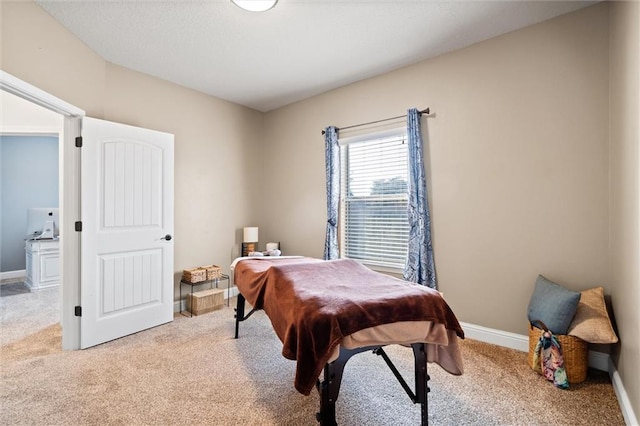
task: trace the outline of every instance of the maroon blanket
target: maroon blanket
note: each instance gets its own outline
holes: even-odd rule
[[[325,261],[307,258],[247,260],[240,261],[235,268],[235,282],[240,292],[253,307],[264,309],[283,345],[282,355],[297,362],[295,384],[297,390],[306,395],[310,393],[325,364],[344,337],[362,329],[399,321],[430,321],[444,324],[447,329],[454,331],[460,338],[464,338],[464,333],[451,309],[437,291],[375,272],[351,260]]]

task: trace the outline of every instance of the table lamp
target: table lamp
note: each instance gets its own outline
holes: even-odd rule
[[[257,246],[259,238],[258,237],[259,227],[244,227],[243,230],[242,255],[243,256],[248,256],[249,253],[257,251]]]

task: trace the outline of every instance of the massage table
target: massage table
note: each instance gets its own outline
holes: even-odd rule
[[[463,366],[457,338],[464,338],[464,333],[455,316],[438,291],[375,272],[352,260],[346,259],[328,261],[298,256],[239,258],[232,263],[235,283],[239,291],[235,317],[235,339],[239,334],[239,324],[258,310],[264,310],[283,345],[282,354],[285,358],[296,361],[295,389],[307,396],[315,386],[320,394],[320,411],[316,417],[322,426],[336,426],[335,404],[338,397],[344,368],[348,360],[356,354],[369,351],[381,356],[412,401],[421,405],[421,425],[428,425],[428,385],[427,362],[435,362],[453,375],[463,374]],[[412,347],[414,357],[415,391],[414,393],[382,348],[391,344],[399,344]],[[245,302],[253,307],[245,316]]]

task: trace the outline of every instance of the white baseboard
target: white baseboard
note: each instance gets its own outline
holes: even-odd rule
[[[609,369],[608,369],[612,382],[613,388],[618,400],[626,425],[633,426],[637,426],[640,424],[636,415],[635,414],[629,398],[627,394],[621,379],[611,359],[610,358],[608,363]]]
[[[528,352],[528,336],[521,335],[514,333],[489,328],[473,324],[461,322],[461,325],[465,333],[465,337],[484,342],[525,352]]]
[[[589,351],[588,358],[589,367],[608,372],[624,418],[627,425],[632,426],[638,426],[639,424],[621,379],[609,355],[601,352]],[[522,335],[489,328],[473,324],[460,322],[465,333],[465,337],[484,342],[525,352],[528,352],[528,335]]]
[[[176,313],[187,310],[186,309],[186,298],[182,300],[180,300],[174,301],[174,313]],[[237,287],[234,286],[229,288],[229,292],[228,293],[224,287],[223,289],[225,290],[224,295],[224,299],[231,298],[238,295],[238,291]]]
[[[528,335],[522,335],[489,328],[473,324],[460,322],[465,332],[465,336],[477,340],[484,342],[525,352],[529,351],[529,339]],[[593,351],[589,351],[588,358],[588,363],[589,367],[604,371],[609,371],[609,354]]]
[[[18,279],[22,279],[26,277],[26,270],[15,270],[17,271],[12,271],[0,272],[0,281],[5,280]]]
[[[602,371],[609,372],[609,368],[610,358],[609,354],[593,351],[589,351],[588,356],[588,363],[589,367]]]

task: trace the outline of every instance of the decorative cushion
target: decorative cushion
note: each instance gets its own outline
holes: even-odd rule
[[[579,292],[572,291],[553,282],[540,275],[539,275],[536,281],[534,291],[528,307],[528,317],[529,321],[541,320],[554,334],[566,334],[569,326],[575,314],[581,295]]]
[[[608,315],[604,298],[604,291],[603,286],[581,291],[581,296],[575,316],[569,327],[567,334],[577,337],[590,343],[607,344],[616,343],[618,338],[614,331]]]

